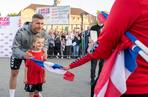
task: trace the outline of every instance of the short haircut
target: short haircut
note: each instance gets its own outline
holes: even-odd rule
[[[40,34],[36,34],[38,35],[34,35],[32,41],[32,43],[36,42],[38,38],[39,40],[39,38],[46,39]]]
[[[36,18],[39,19],[44,19],[44,16],[40,14],[35,14],[32,16],[32,20]]]
[[[45,39],[41,34],[37,35],[39,34],[35,35],[34,35],[32,40],[32,44],[31,49],[35,48],[34,47],[33,43],[34,44],[38,39]]]

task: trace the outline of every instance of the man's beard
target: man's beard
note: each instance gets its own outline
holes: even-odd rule
[[[32,30],[33,33],[36,34],[41,32],[41,29],[40,31]]]

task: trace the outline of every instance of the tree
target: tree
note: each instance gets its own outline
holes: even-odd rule
[[[8,16],[18,16],[18,14],[16,13],[8,13],[7,17]]]

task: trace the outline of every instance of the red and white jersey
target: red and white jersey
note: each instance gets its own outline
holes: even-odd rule
[[[27,84],[35,84],[44,83],[45,81],[45,71],[43,67],[42,69],[42,67],[38,65],[34,62],[31,60],[26,60],[26,67],[28,68],[27,75]],[[44,50],[43,52],[43,50],[39,51],[35,51],[31,50],[29,51],[33,56],[34,58],[38,60],[42,60],[43,61]]]

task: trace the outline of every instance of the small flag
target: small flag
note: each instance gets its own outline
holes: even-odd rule
[[[136,53],[137,51],[139,55],[147,62],[148,62],[148,49],[141,41],[137,40],[138,39],[129,32],[124,33],[126,34],[126,35],[135,45],[132,46],[132,49],[136,51]]]
[[[49,71],[53,73],[59,74],[64,76],[63,77],[65,80],[72,81],[74,80],[74,74],[68,71],[61,69],[64,67],[59,64],[51,63],[53,62],[43,61],[37,60],[33,58],[30,59],[35,62],[35,63],[43,68],[44,68]]]

